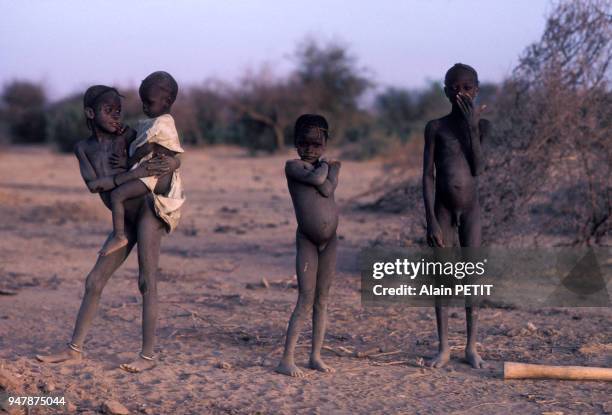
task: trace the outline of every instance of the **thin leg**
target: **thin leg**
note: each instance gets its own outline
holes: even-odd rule
[[[128,228],[128,244],[118,250],[107,256],[99,256],[95,265],[86,278],[84,296],[82,301],[80,307],[75,325],[71,342],[77,349],[82,349],[85,338],[95,316],[99,303],[102,292],[109,279],[129,255],[134,245],[136,237],[135,233],[132,229]],[[76,359],[80,359],[80,354],[69,348],[65,348],[67,349],[52,355],[36,355],[38,360],[48,363],[56,363]],[[111,239],[112,233],[107,239]]]
[[[135,232],[130,232],[127,245],[107,256],[99,256],[97,261],[94,267],[88,276],[86,282],[85,292],[78,315],[72,339],[73,344],[81,347],[85,337],[97,310],[102,291],[110,278],[129,255],[135,243]],[[109,234],[109,238],[113,237]]]
[[[157,286],[157,273],[159,262],[161,239],[165,231],[163,223],[158,219],[149,208],[140,220],[138,231],[138,257],[140,270],[139,275],[139,289],[143,297],[143,336],[142,353],[148,356],[152,356],[153,352],[158,309]]]
[[[435,297],[435,308],[437,329],[439,341],[438,353],[429,363],[431,367],[440,368],[447,364],[450,359],[450,348],[448,342],[448,307],[443,304],[443,298]],[[455,237],[455,229],[453,225],[452,212],[443,205],[436,203],[435,208],[435,214],[442,231],[445,247],[450,247],[454,245]]]
[[[295,365],[294,356],[294,352],[302,325],[307,315],[311,312],[314,300],[317,276],[318,262],[318,253],[317,246],[312,242],[298,230],[296,233],[296,245],[297,249],[296,262],[296,273],[298,281],[298,298],[297,303],[289,321],[284,352],[281,361],[276,369],[277,372],[291,376],[298,377],[303,377],[303,372]]]
[[[313,314],[313,334],[311,355],[309,364],[312,369],[318,370],[324,372],[333,372],[334,369],[325,364],[321,358],[321,350],[324,339],[325,331],[327,320],[327,310],[330,288],[335,274],[337,243],[337,237],[335,234],[327,243],[324,249],[319,253],[319,257],[315,296]]]
[[[131,180],[114,189],[110,194],[111,204],[113,228],[114,233],[113,237],[106,242],[100,251],[100,255],[107,255],[127,244],[127,239],[124,226],[125,220],[125,209],[124,204],[127,200],[137,198],[146,195],[149,191],[145,184],[140,180]]]
[[[164,225],[155,215],[149,203],[144,203],[141,217],[138,224],[138,234],[139,288],[143,298],[142,329],[142,347],[141,356],[132,363],[121,365],[122,369],[131,372],[139,372],[154,366],[154,362],[146,357],[152,358],[154,351],[155,335],[158,313],[157,281],[156,277],[159,261],[161,239],[165,231]]]
[[[478,307],[466,298],[466,320],[467,342],[465,352],[466,361],[474,368],[480,368],[485,367],[485,363],[477,351],[478,315]],[[462,215],[459,230],[459,234],[460,242],[462,247],[481,247],[481,232],[480,209],[478,203],[471,209]]]
[[[462,247],[481,247],[481,229],[480,206],[477,204],[468,211],[462,214],[460,218],[459,229],[459,240]]]

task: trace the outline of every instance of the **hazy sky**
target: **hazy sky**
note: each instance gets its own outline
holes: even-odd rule
[[[258,70],[265,63],[280,76],[291,70],[293,63],[291,56],[297,44],[307,36],[323,41],[337,40],[347,44],[363,66],[368,68],[380,86],[393,85],[418,88],[428,79],[440,80],[448,67],[459,61],[471,64],[478,70],[482,80],[498,81],[510,72],[524,48],[541,37],[550,3],[545,0],[450,0],[302,1],[280,0],[256,1],[219,0],[213,1],[96,1],[0,0],[0,84],[15,78],[43,81],[53,97],[81,90],[94,83],[134,86],[151,71],[162,69],[171,72],[181,84],[194,84],[211,77],[234,81],[248,70]]]

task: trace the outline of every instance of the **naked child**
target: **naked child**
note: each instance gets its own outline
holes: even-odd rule
[[[276,369],[279,373],[295,377],[303,377],[305,373],[295,365],[294,352],[303,321],[312,311],[313,331],[309,368],[323,372],[333,372],[332,368],[324,363],[321,358],[321,350],[324,338],[330,287],[335,273],[337,241],[336,231],[338,224],[338,209],[334,199],[334,193],[338,183],[338,178],[341,165],[338,160],[327,160],[323,158],[329,136],[328,122],[321,115],[303,114],[296,122],[294,132],[295,146],[300,159],[288,160],[284,169],[298,224],[296,235],[296,271],[298,282],[298,300],[289,322],[283,356]]]
[[[443,117],[428,122],[425,129],[425,140],[423,168],[423,193],[427,225],[427,243],[433,247],[453,247],[458,234],[460,247],[481,247],[481,223],[477,176],[483,171],[484,161],[481,151],[481,140],[489,133],[490,125],[488,121],[479,117],[486,106],[476,108],[474,101],[478,93],[478,74],[471,66],[458,63],[448,70],[445,77],[445,93],[452,105],[451,113]],[[450,360],[450,350],[448,342],[448,309],[437,296],[435,309],[439,343],[438,355],[430,361],[431,367],[442,367]],[[466,301],[467,344],[465,350],[465,359],[474,368],[480,368],[485,365],[476,348],[478,313],[477,307]]]
[[[102,291],[109,279],[129,255],[133,247],[137,244],[139,268],[138,286],[143,298],[142,329],[142,348],[138,358],[121,366],[125,371],[136,372],[151,368],[155,365],[153,357],[155,330],[157,319],[157,291],[156,276],[159,260],[161,238],[167,231],[167,225],[155,214],[155,195],[148,193],[142,196],[125,201],[125,212],[124,225],[128,243],[111,253],[99,256],[93,268],[86,278],[84,296],[80,307],[71,341],[65,349],[52,355],[36,355],[37,359],[43,362],[54,363],[82,359],[84,341],[97,310]],[[121,117],[121,98],[116,89],[100,84],[87,89],[84,98],[84,110],[88,127],[91,131],[90,137],[76,144],[75,153],[79,161],[80,172],[89,190],[93,193],[99,193],[104,204],[111,209],[111,190],[132,180],[153,176],[157,176],[166,183],[180,165],[179,158],[160,154],[148,160],[129,171],[115,162],[127,149],[129,138],[122,134]],[[111,232],[106,241],[115,236]],[[161,190],[170,191],[170,182],[168,188]]]

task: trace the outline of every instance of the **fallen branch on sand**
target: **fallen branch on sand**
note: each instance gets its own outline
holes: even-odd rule
[[[612,368],[591,367],[581,366],[560,366],[544,365],[528,364],[512,362],[504,362],[504,379],[552,379],[575,380],[589,380],[612,381]]]
[[[236,328],[241,326],[234,324],[222,324],[223,322],[219,323],[219,320],[204,316],[195,311],[189,309],[183,306],[178,304],[173,304],[177,307],[187,312],[182,314],[177,314],[171,317],[190,317],[193,321],[200,320],[205,322],[218,329]],[[194,327],[196,326],[194,322]]]
[[[408,365],[410,362],[407,360],[399,360],[401,361],[382,362],[374,362],[373,364],[376,366],[381,366],[400,365]]]

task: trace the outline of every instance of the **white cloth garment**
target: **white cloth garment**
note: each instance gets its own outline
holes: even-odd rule
[[[137,135],[133,142],[130,144],[129,155],[132,156],[138,148],[147,143],[154,143],[166,148],[171,151],[182,154],[184,150],[181,146],[177,130],[176,129],[173,117],[169,114],[165,114],[158,117],[139,121],[136,129]],[[178,168],[173,173],[169,191],[165,194],[155,194],[154,190],[159,178],[152,176],[140,178],[154,196],[154,205],[156,214],[167,226],[168,233],[172,232],[178,224],[180,217],[180,209],[185,200],[184,192],[180,175]],[[133,168],[152,158],[154,154],[150,153],[141,159]]]

